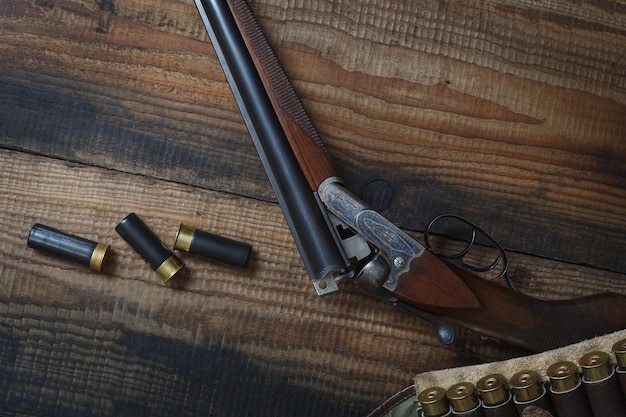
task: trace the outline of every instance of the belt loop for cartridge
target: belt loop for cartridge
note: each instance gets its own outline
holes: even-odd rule
[[[523,370],[513,375],[509,381],[515,393],[514,398],[514,402],[519,413],[522,414],[524,409],[531,406],[536,406],[552,412],[552,408],[547,394],[547,390],[538,372],[531,370]]]
[[[593,351],[584,355],[580,358],[579,363],[583,370],[583,385],[588,396],[593,414],[600,416],[626,416],[626,402],[623,391],[615,372],[615,366],[611,364],[609,354],[602,351]]]

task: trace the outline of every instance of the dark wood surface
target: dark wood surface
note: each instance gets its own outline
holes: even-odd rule
[[[0,1],[0,223],[0,415],[83,416],[162,415],[361,416],[424,371],[514,357],[526,352],[461,331],[455,347],[441,347],[427,324],[347,285],[339,295],[316,297],[192,1],[158,1]],[[496,236],[510,252],[512,278],[524,293],[545,299],[563,299],[612,290],[626,295],[626,5],[622,2],[399,1],[284,2],[265,0],[250,3],[308,110],[348,187],[406,230],[420,237],[429,219],[445,211],[466,216]],[[170,246],[181,221],[254,245],[250,265],[243,270],[183,254],[188,272],[165,286],[114,231],[115,224],[134,211]],[[113,257],[103,275],[26,247],[28,231],[37,222],[112,245]]]

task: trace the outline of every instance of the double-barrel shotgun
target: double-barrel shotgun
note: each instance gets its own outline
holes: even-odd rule
[[[547,301],[533,298],[483,278],[437,255],[350,193],[343,184],[319,136],[267,39],[245,0],[194,0],[272,186],[314,287],[320,296],[338,291],[337,281],[351,279],[368,291],[433,323],[442,342],[449,343],[454,339],[454,326],[461,326],[485,336],[535,351],[550,349],[626,328],[626,295],[605,293],[569,300]]]

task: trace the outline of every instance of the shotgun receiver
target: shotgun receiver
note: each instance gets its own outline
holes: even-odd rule
[[[245,0],[194,0],[198,9],[273,188],[315,289],[320,296],[339,290],[336,282],[347,277],[379,297],[415,313],[436,325],[441,342],[450,343],[454,337],[453,325],[459,325],[490,337],[534,351],[541,351],[569,344],[626,327],[626,296],[613,293],[606,293],[565,301],[545,301],[533,298],[486,280],[439,257],[354,196],[345,188],[304,108]]]

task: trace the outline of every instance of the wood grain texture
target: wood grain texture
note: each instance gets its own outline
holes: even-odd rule
[[[7,415],[165,415],[360,416],[411,381],[417,372],[507,358],[524,353],[462,332],[454,349],[442,348],[427,325],[348,286],[338,295],[319,299],[313,291],[192,1],[0,1],[0,255],[0,410]],[[256,0],[250,2],[348,187],[376,204],[386,216],[412,233],[423,229],[430,218],[445,211],[465,215],[495,235],[511,252],[511,276],[524,293],[546,299],[565,299],[611,289],[626,295],[626,6],[623,2],[517,1],[300,1]],[[114,225],[133,210],[169,244],[181,221],[254,245],[251,265],[244,271],[186,256],[188,275],[166,287],[114,231]],[[105,275],[26,248],[26,235],[35,221],[113,245],[114,258]]]
[[[436,346],[428,327],[422,330],[413,318],[354,292],[321,299],[313,296],[277,205],[121,173],[6,151],[1,153],[3,202],[2,221],[7,244],[3,246],[2,287],[11,290],[2,293],[3,379],[1,398],[9,399],[6,411],[44,413],[50,410],[84,412],[97,405],[92,414],[133,414],[141,404],[160,415],[180,406],[186,415],[219,407],[212,415],[248,407],[243,414],[256,414],[255,398],[267,396],[265,407],[279,407],[285,400],[283,389],[300,399],[321,398],[320,410],[308,410],[309,416],[335,412],[344,396],[359,404],[355,410],[343,409],[343,415],[356,415],[374,403],[382,386],[409,382],[412,372],[404,369],[427,337],[440,356],[454,360],[456,353]],[[164,241],[173,240],[180,219],[254,245],[250,268],[242,270],[186,256],[188,275],[167,288],[114,231],[114,226],[128,211],[138,212]],[[81,266],[28,249],[24,244],[30,226],[36,221],[112,245],[113,261],[105,274],[92,273]],[[400,342],[391,355],[385,349]],[[272,410],[263,410],[259,415],[274,415]],[[237,398],[227,391],[237,388]],[[289,407],[277,415],[291,414]],[[191,398],[182,395],[189,389]]]
[[[278,208],[274,204],[149,178],[12,151],[2,151],[0,182],[3,235],[0,304],[0,334],[3,340],[0,358],[1,398],[6,399],[3,411],[20,414],[163,415],[174,412],[178,415],[238,413],[245,415],[363,415],[387,394],[409,382],[416,372],[515,356],[522,353],[462,332],[455,350],[439,346],[431,327],[348,286],[338,297],[315,298]],[[113,230],[118,221],[131,211],[138,212],[159,237],[171,245],[181,219],[210,231],[250,243],[254,249],[248,269],[240,269],[181,254],[188,273],[165,286]],[[626,293],[624,275],[516,255],[513,260],[516,274],[525,267],[533,271],[532,278],[520,283],[524,292],[537,296],[557,283],[551,295],[560,299],[610,288]],[[111,245],[114,258],[104,274],[25,247],[29,227],[36,221]]]
[[[330,7],[323,2],[295,3],[251,3],[327,145],[342,176],[353,190],[360,192],[373,180],[384,179],[394,192],[386,215],[406,228],[422,230],[427,220],[444,211],[461,213],[489,227],[509,249],[625,271],[625,259],[615,255],[615,248],[623,247],[625,204],[625,94],[624,7],[618,1],[611,7],[552,2],[540,6],[534,2],[511,3],[415,2],[345,2]],[[18,3],[4,13],[2,51],[3,136],[6,145],[66,158],[271,200],[272,196],[193,5],[167,1],[158,6],[135,3]]]

